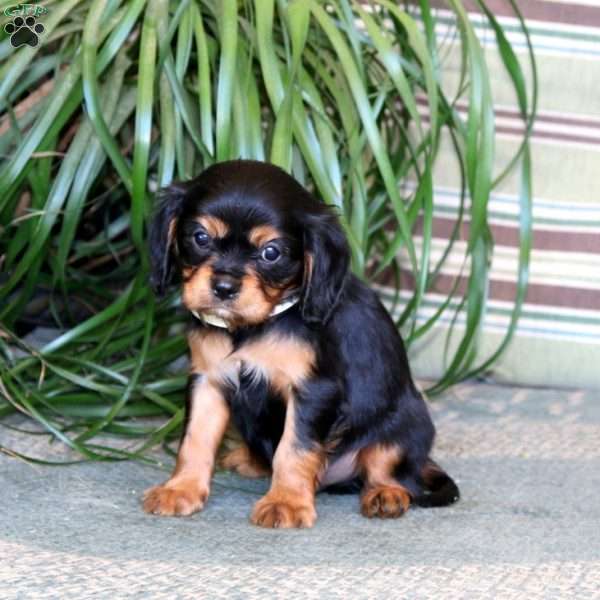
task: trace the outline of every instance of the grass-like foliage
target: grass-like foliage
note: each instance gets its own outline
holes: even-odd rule
[[[145,234],[155,191],[175,179],[188,179],[213,162],[238,157],[267,160],[286,168],[326,202],[339,208],[351,245],[355,272],[371,281],[383,272],[398,273],[400,254],[415,283],[414,293],[398,321],[409,344],[429,330],[440,316],[460,311],[466,318],[436,391],[488,368],[511,340],[526,288],[531,235],[529,136],[535,112],[535,87],[526,90],[524,68],[493,14],[479,1],[481,12],[513,86],[526,128],[522,143],[509,165],[494,165],[494,110],[486,55],[461,0],[448,0],[446,7],[454,17],[453,33],[440,41],[436,35],[437,17],[426,0],[405,5],[393,1],[315,0],[49,0],[39,45],[14,48],[6,33],[0,44],[0,369],[0,418],[20,410],[87,459],[141,457],[147,448],[173,438],[181,424],[185,375],[171,366],[187,349],[182,333],[186,316],[179,308],[176,294],[158,303],[148,288]],[[515,167],[522,173],[519,273],[513,316],[504,341],[487,361],[475,363],[478,335],[484,315],[493,242],[486,212],[490,191]],[[434,199],[433,171],[442,139],[450,140],[463,184],[461,210],[441,261],[430,261]],[[469,277],[465,291],[457,286],[436,315],[424,323],[415,317],[467,218],[470,222],[463,274]],[[444,90],[442,82],[449,44],[457,45],[462,62],[458,89]],[[130,454],[93,441],[99,432],[140,438]],[[50,327],[55,333],[44,345],[30,343],[30,332]],[[130,417],[165,416],[158,429]],[[535,69],[530,45],[526,69]],[[467,103],[467,112],[457,111],[457,102]],[[422,243],[413,239],[418,225]]]

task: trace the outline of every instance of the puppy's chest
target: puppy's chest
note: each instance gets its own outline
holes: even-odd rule
[[[228,382],[240,386],[255,383],[259,380],[266,382],[271,390],[287,399],[291,389],[298,386],[313,373],[315,366],[315,353],[311,345],[303,340],[287,335],[268,333],[247,340],[235,348],[230,337],[227,333],[210,329],[193,331],[188,338],[191,355],[191,372],[202,373],[215,381]]]

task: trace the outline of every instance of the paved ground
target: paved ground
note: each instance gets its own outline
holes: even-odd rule
[[[267,485],[219,473],[206,511],[189,518],[173,519],[146,516],[140,509],[140,492],[164,477],[157,469],[134,463],[81,465],[63,468],[32,466],[0,454],[0,598],[163,598],[370,598],[445,599],[514,598],[583,599],[600,598],[600,392],[513,389],[479,385],[463,385],[432,405],[438,429],[437,457],[459,481],[464,499],[452,508],[409,511],[400,521],[368,521],[359,515],[357,498],[321,495],[318,499],[319,520],[314,530],[272,531],[252,527],[248,521],[250,506]],[[0,427],[2,444],[46,456],[53,452],[41,438],[23,437]]]

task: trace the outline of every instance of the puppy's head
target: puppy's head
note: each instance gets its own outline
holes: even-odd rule
[[[345,238],[335,215],[313,197],[293,178],[281,169],[266,163],[240,160],[220,163],[210,167],[194,180],[183,184],[174,184],[161,191],[159,206],[150,230],[152,285],[161,295],[177,272],[182,282],[182,301],[187,308],[202,314],[218,316],[232,326],[255,325],[268,319],[276,305],[291,296],[300,295],[302,315],[309,322],[325,322],[337,304],[349,266],[349,254]]]

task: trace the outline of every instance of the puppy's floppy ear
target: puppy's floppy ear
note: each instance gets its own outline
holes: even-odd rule
[[[329,319],[339,300],[349,271],[350,253],[344,233],[335,215],[327,210],[318,215],[309,215],[305,217],[304,230],[304,240],[305,262],[303,288],[301,302],[302,317],[308,322],[317,323],[325,323]]]
[[[182,211],[186,188],[184,184],[175,183],[159,191],[157,195],[158,205],[149,229],[149,242],[151,271],[150,282],[153,289],[158,295],[163,295],[172,278],[174,257],[174,246],[176,233],[177,221]]]

